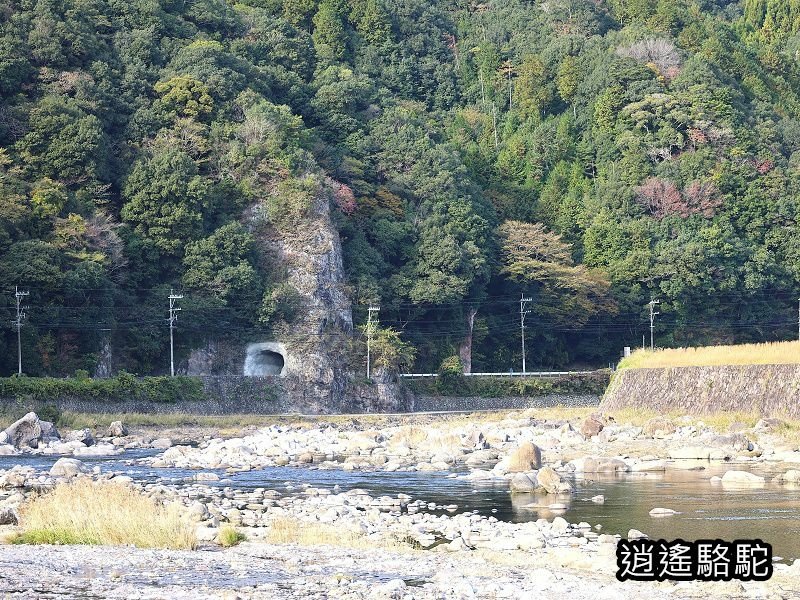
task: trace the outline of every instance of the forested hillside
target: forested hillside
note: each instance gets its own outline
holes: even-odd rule
[[[340,232],[357,325],[364,323],[369,302],[381,303],[380,324],[400,334],[382,333],[383,358],[427,371],[471,344],[473,370],[520,369],[520,295],[527,296],[528,367],[607,363],[648,331],[646,302],[660,298],[656,343],[669,345],[792,338],[796,333],[800,272],[800,0],[502,0],[482,2],[409,0],[1,0],[0,9],[0,271],[6,325],[14,318],[14,285],[30,291],[23,341],[26,373],[55,375],[93,369],[107,341],[130,372],[163,372],[167,366],[166,298],[171,288],[184,294],[177,338],[179,356],[211,336],[266,340],[274,327],[291,325],[303,300],[286,282],[285,266],[264,260],[255,231],[259,223],[290,233],[320,195],[329,197]],[[5,326],[0,341],[0,372],[16,371],[16,332]]]

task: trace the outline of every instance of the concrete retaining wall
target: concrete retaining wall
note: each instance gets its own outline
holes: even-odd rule
[[[763,416],[783,416],[800,418],[800,365],[763,365],[696,367],[684,367],[665,369],[631,369],[619,371],[614,375],[601,404],[601,408],[609,411],[626,407],[640,407],[663,413],[672,412],[701,415],[722,412],[734,412],[757,413]]]

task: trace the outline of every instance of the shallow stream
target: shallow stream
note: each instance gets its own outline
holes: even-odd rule
[[[748,470],[769,477],[774,475],[759,465],[705,463],[703,470],[671,470],[659,473],[588,476],[575,479],[576,491],[572,495],[546,498],[529,495],[511,495],[506,484],[467,480],[446,472],[368,472],[310,467],[275,467],[231,474],[217,470],[220,482],[202,482],[207,485],[242,489],[265,488],[287,493],[301,490],[304,485],[331,489],[337,486],[343,491],[359,487],[374,495],[410,494],[413,498],[442,505],[458,505],[457,512],[474,511],[506,521],[521,522],[560,515],[572,523],[585,521],[594,526],[600,524],[604,533],[626,534],[629,529],[636,528],[655,538],[692,540],[717,538],[726,540],[759,538],[773,545],[774,554],[788,559],[800,558],[800,487],[770,483],[759,489],[727,489],[709,482],[711,475],[722,475],[729,469]],[[171,468],[155,468],[137,463],[136,459],[156,454],[156,450],[134,450],[114,457],[82,457],[88,466],[99,465],[103,471],[121,471],[139,481],[149,483],[159,482],[177,484],[190,480],[197,471]],[[0,457],[0,470],[19,464],[47,471],[58,457],[51,456],[19,455]],[[567,504],[566,512],[554,513],[547,509],[523,508],[532,503],[547,504],[555,501]],[[653,518],[648,513],[654,507],[670,508],[680,513],[669,517]],[[590,499],[600,493],[606,498],[603,504],[592,503]]]

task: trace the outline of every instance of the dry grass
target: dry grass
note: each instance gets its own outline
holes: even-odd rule
[[[22,532],[14,543],[49,544],[130,545],[145,548],[192,549],[197,545],[193,526],[180,516],[178,507],[164,507],[129,486],[105,482],[95,482],[87,478],[81,478],[73,482],[59,485],[52,491],[36,498],[23,506],[21,513]]]
[[[371,549],[378,548],[399,551],[408,551],[412,549],[412,545],[396,538],[370,538],[354,531],[328,524],[302,521],[291,517],[279,517],[272,520],[264,539],[267,543],[280,544],[295,544],[303,546],[327,545],[359,549]]]
[[[645,350],[637,350],[629,357],[622,360],[619,365],[619,369],[652,368],[663,368],[697,366],[747,365],[756,364],[791,364],[800,363],[800,340],[790,342],[783,342],[690,348],[666,349],[653,352]]]

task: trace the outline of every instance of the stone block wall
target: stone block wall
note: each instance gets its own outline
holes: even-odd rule
[[[627,369],[615,373],[601,403],[601,409],[609,411],[629,407],[647,409],[662,413],[675,412],[700,415],[722,412],[756,413],[763,416],[780,416],[800,418],[800,365],[785,364],[781,365],[758,365],[666,368],[662,369]]]

